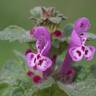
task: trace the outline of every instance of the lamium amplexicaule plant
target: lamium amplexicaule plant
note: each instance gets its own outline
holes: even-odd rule
[[[10,60],[5,64],[3,66],[0,71],[0,96],[44,96],[56,96],[60,94],[62,96],[96,96],[96,78],[95,74],[96,70],[95,59],[96,61],[95,52],[96,52],[95,43],[91,43],[95,41],[96,37],[94,33],[89,32],[91,27],[90,20],[86,17],[82,17],[74,21],[70,24],[63,24],[63,21],[67,20],[68,18],[58,11],[53,7],[39,7],[41,6],[33,8],[30,12],[31,14],[30,19],[34,25],[31,29],[27,30],[23,29],[23,28],[16,25],[12,25],[0,31],[0,40],[8,40],[11,42],[15,41],[19,41],[20,45],[21,43],[25,43],[28,45],[28,49],[26,49],[23,53],[16,50],[13,51],[16,55],[16,56],[14,60]],[[63,29],[62,27],[61,25],[63,25]]]

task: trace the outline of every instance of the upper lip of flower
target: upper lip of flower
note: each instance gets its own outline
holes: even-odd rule
[[[83,18],[79,18],[79,19],[75,21],[74,25],[74,29],[79,33],[80,32],[88,32],[89,29],[91,25],[89,20],[85,17],[81,17]]]
[[[47,55],[51,47],[51,40],[50,33],[49,33],[47,28],[42,26],[38,26],[40,27],[34,27],[33,30],[33,35],[36,39],[36,47],[38,52],[42,52],[43,55]]]

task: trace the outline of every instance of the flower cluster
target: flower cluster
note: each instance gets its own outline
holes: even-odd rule
[[[44,74],[51,70],[51,72],[56,71],[55,68],[55,64],[54,64],[58,56],[60,47],[58,49],[57,47],[57,52],[52,52],[53,44],[52,42],[54,38],[53,39],[54,35],[56,38],[62,38],[63,33],[61,31],[57,30],[56,30],[52,33],[50,33],[50,29],[49,31],[46,25],[46,27],[40,25],[35,27],[30,31],[30,35],[35,38],[36,43],[35,45],[36,51],[34,52],[30,49],[26,51],[25,55],[26,59],[26,62],[29,68],[28,75],[29,76],[33,79],[33,81],[39,82],[43,80],[44,78]],[[63,63],[59,69],[60,69],[58,73],[63,79],[63,81],[68,83],[71,82],[72,82],[76,75],[76,71],[72,66],[71,64],[74,62],[80,61],[84,58],[88,61],[92,60],[94,56],[96,50],[94,46],[86,44],[88,37],[88,31],[91,25],[89,21],[86,17],[82,17],[75,21],[75,24],[74,22],[71,34],[69,41],[67,41],[67,52],[64,60]],[[53,12],[53,9],[46,9],[46,10],[42,8],[43,12],[43,19],[45,20],[44,22],[52,16],[55,15],[51,12]],[[61,41],[59,41],[61,39],[57,39],[59,42],[60,44],[57,46],[61,46]],[[39,76],[38,74],[34,75],[35,71],[37,73],[39,73]],[[65,36],[64,38],[66,38]],[[64,44],[63,46],[65,46]]]

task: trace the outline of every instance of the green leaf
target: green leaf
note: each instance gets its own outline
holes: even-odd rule
[[[88,38],[92,39],[96,39],[96,35],[92,33],[88,33]]]
[[[21,27],[15,25],[11,25],[9,26],[3,30],[1,31],[0,32],[0,40],[9,40],[11,42],[15,41],[24,42],[29,42],[33,40],[35,38],[30,38],[30,36],[29,31],[26,30]]]
[[[33,94],[35,95],[33,96],[69,96],[56,85],[58,84],[53,84],[52,86],[43,90],[39,90]]]
[[[36,7],[30,10],[30,14],[31,12],[32,17],[39,18],[41,17],[42,13],[42,8],[38,6],[39,7]]]
[[[37,88],[41,90],[45,89],[46,88],[51,87],[55,82],[53,78],[52,77],[48,77],[48,80],[45,81],[40,84],[36,85]]]
[[[7,27],[3,30],[6,31],[20,32],[25,32],[26,30],[21,27],[20,27],[16,25],[11,25]]]
[[[12,60],[14,61],[9,61],[5,64],[3,66],[0,71],[0,91],[1,89],[0,94],[0,96],[8,96],[6,95],[11,96],[33,96],[33,93],[39,91],[37,90],[42,90],[46,88],[51,87],[54,82],[54,79],[50,77],[47,79],[49,80],[47,80],[42,83],[37,85],[33,84],[31,79],[28,77],[27,78],[26,72],[23,67],[23,65],[16,60]]]
[[[65,37],[69,37],[71,34],[73,28],[73,24],[66,24],[64,27],[64,33]]]
[[[64,84],[60,82],[58,82],[58,85],[60,89],[65,91],[65,93],[66,91],[69,96],[96,96],[96,78],[92,77],[94,76],[89,75],[88,78],[85,78],[87,79],[81,82],[75,83],[75,82],[71,84]]]
[[[11,92],[12,94],[12,88],[9,87],[5,89],[0,91],[0,96],[12,96]]]
[[[13,91],[12,92],[12,96],[23,96],[24,94],[24,90],[22,88],[18,87],[16,89],[15,87]]]
[[[25,75],[25,71],[22,66],[22,65],[18,63],[17,64],[15,60],[11,61],[9,61],[5,64],[3,66],[0,71],[0,82],[9,83],[7,84],[12,85],[16,83],[16,79],[17,80],[22,78],[23,80],[26,76]]]
[[[2,90],[6,88],[8,88],[9,84],[8,83],[0,82],[0,90]]]
[[[52,42],[53,47],[58,48],[59,48],[59,43],[61,42],[57,39],[53,39]]]
[[[62,21],[62,18],[60,17],[50,17],[49,20],[50,21],[53,23],[58,24]]]

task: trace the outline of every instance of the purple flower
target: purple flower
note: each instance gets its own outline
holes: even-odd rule
[[[47,55],[50,50],[51,46],[51,40],[50,33],[49,33],[47,28],[42,26],[38,26],[40,27],[34,27],[31,32],[35,38],[36,40],[36,45],[37,51],[41,53],[43,55]]]
[[[46,56],[48,53],[50,49],[51,45],[50,35],[47,29],[44,27],[38,26],[40,27],[37,27],[33,28],[32,33],[33,35],[36,39],[36,44],[37,52],[35,53],[31,52],[33,51],[28,50],[25,55],[28,67],[31,68],[36,69],[34,70],[38,70],[42,72],[46,71],[50,66],[51,68],[52,63],[51,59]]]
[[[89,29],[91,25],[89,20],[85,17],[83,17],[78,19],[77,19],[74,24],[74,28],[73,28],[76,32],[80,33],[81,32],[87,32]]]
[[[68,80],[69,82],[73,80],[76,73],[74,68],[74,72],[72,71],[70,76],[67,74],[70,73],[70,70],[73,69],[71,65],[73,62],[74,61],[79,61],[83,59],[84,58],[87,60],[92,60],[94,56],[95,51],[96,51],[94,46],[87,46],[86,43],[87,37],[87,33],[86,33],[90,27],[90,23],[88,19],[84,17],[83,17],[79,19],[75,22],[73,29],[69,42],[66,56],[65,57],[64,61],[60,69],[60,74],[66,78],[67,77],[70,79]],[[66,80],[65,81],[66,83]]]
[[[75,30],[73,30],[71,37],[70,45],[69,52],[70,55],[73,61],[79,61],[83,59],[84,58],[89,61],[90,60],[92,60],[94,56],[95,52],[96,51],[94,46],[89,46],[91,45],[87,46],[86,44],[87,36],[87,34],[82,32],[80,35],[77,34]]]

